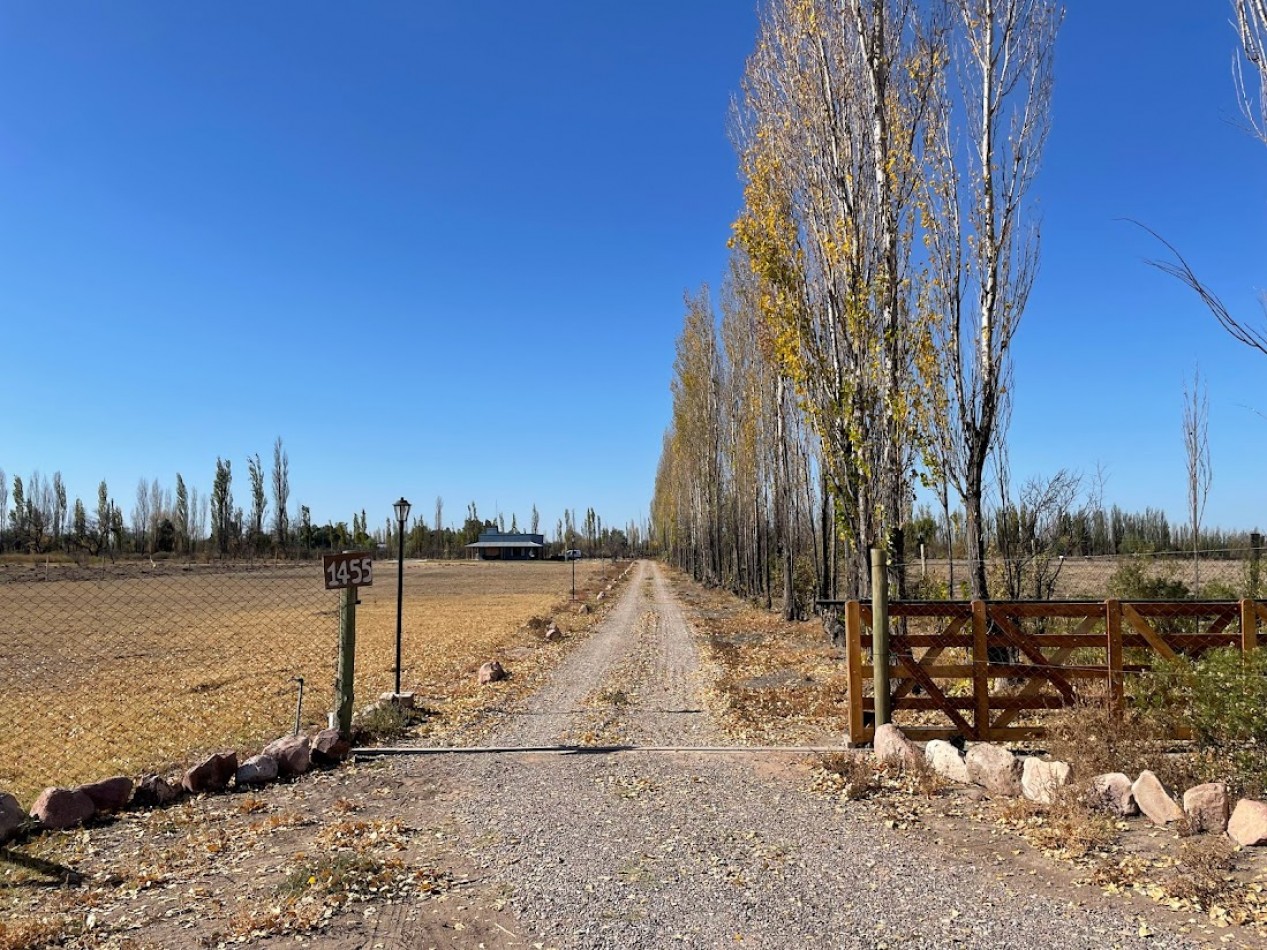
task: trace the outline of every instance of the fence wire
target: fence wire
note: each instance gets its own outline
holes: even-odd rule
[[[1096,556],[1062,555],[1039,552],[1030,556],[1008,559],[993,557],[986,560],[986,574],[991,598],[1037,600],[1084,599],[1099,600],[1104,598],[1174,600],[1192,599],[1215,600],[1267,597],[1267,568],[1258,549],[1230,548],[1192,552],[1168,552]],[[929,557],[911,559],[901,566],[909,597],[924,599],[968,599],[970,589],[970,564],[966,558]]]
[[[332,703],[337,647],[337,594],[323,590],[319,566],[304,564],[244,567],[108,562],[101,566],[31,565],[0,567],[0,722],[0,788],[28,802],[46,785],[71,785],[112,775],[185,767],[200,753],[229,748],[252,750],[294,728],[300,676],[307,692],[301,726],[323,726]]]

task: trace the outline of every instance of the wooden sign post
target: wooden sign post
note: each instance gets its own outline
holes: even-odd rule
[[[343,594],[340,612],[338,669],[336,691],[336,717],[339,730],[346,736],[350,734],[354,707],[355,631],[356,606],[359,586],[372,586],[373,566],[371,554],[361,552],[345,552],[341,554],[323,555],[323,572],[326,590],[342,589]]]

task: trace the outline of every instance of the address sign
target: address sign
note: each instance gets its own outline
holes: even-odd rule
[[[357,552],[323,555],[323,570],[326,590],[343,589],[351,587],[372,586],[373,576],[373,566],[372,557],[369,553]]]

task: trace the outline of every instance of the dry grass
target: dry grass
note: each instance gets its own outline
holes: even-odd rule
[[[333,703],[339,594],[322,590],[319,564],[229,568],[142,563],[85,571],[72,565],[0,565],[0,684],[0,719],[11,725],[0,733],[0,787],[28,802],[44,784],[72,784],[118,773],[132,774],[181,766],[202,752],[231,747],[247,753],[293,726],[298,675],[305,678],[304,726],[322,726]],[[523,681],[549,658],[540,638],[520,628],[531,616],[560,614],[565,633],[589,625],[595,618],[566,611],[573,568],[561,563],[416,562],[405,565],[402,684],[444,719],[471,718],[489,699],[490,691],[478,692],[472,675],[481,662],[497,657]],[[357,705],[393,687],[396,593],[395,573],[383,564],[375,586],[361,589],[357,618]],[[577,563],[578,597],[592,598],[616,569],[605,561]]]
[[[687,605],[691,623],[707,637],[708,659],[716,675],[711,698],[724,727],[734,740],[755,744],[813,744],[842,737],[847,730],[846,671],[839,654],[831,646],[818,619],[805,622],[785,622],[777,615],[724,592],[700,587],[681,574],[671,573],[675,594]]]

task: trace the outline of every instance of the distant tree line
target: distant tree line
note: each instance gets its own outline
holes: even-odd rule
[[[95,501],[86,505],[80,497],[70,500],[60,471],[47,478],[37,470],[25,479],[16,475],[10,479],[0,467],[0,552],[39,554],[57,551],[76,556],[137,556],[237,558],[310,556],[346,549],[376,549],[382,544],[393,555],[399,547],[398,525],[392,516],[372,528],[365,508],[352,514],[350,521],[313,522],[309,505],[292,505],[288,456],[280,436],[274,443],[271,469],[266,469],[258,452],[246,458],[246,503],[235,499],[233,461],[217,457],[209,493],[201,493],[178,472],[170,488],[156,479],[139,479],[130,508],[125,511],[103,479],[98,485]],[[460,529],[443,524],[443,500],[437,497],[431,527],[417,514],[406,528],[406,556],[465,558],[465,545],[474,542],[484,529],[506,530],[504,516],[482,521],[472,501]],[[633,521],[623,529],[607,526],[591,507],[578,527],[574,512],[566,512],[546,553],[551,554],[578,547],[591,556],[623,556],[643,551],[647,530]],[[538,533],[540,517],[534,504],[526,530]],[[510,531],[519,531],[517,517],[512,514]]]

